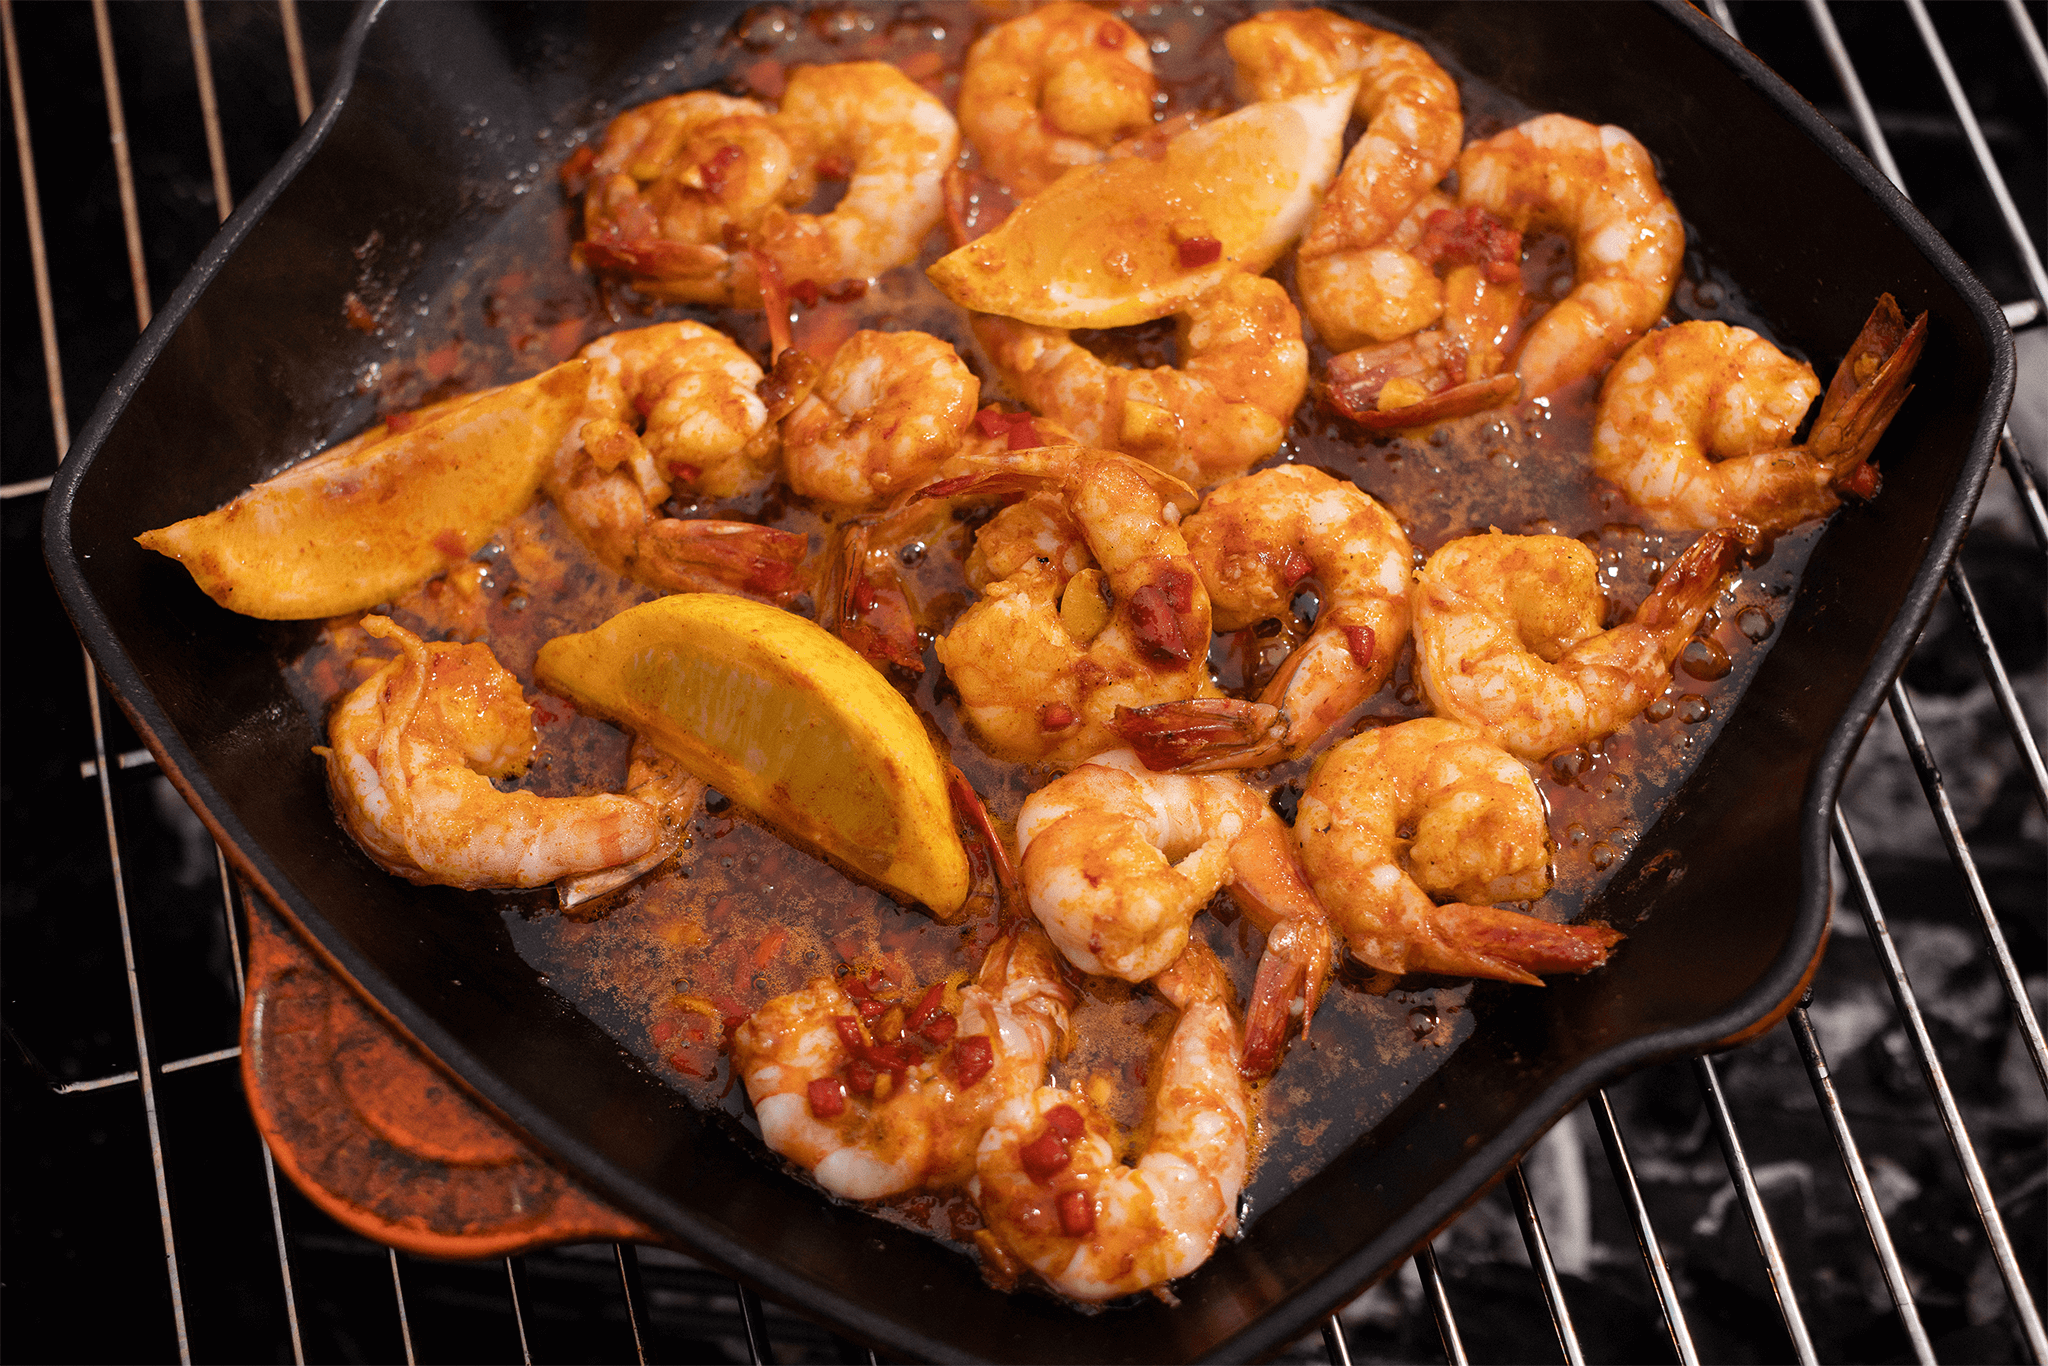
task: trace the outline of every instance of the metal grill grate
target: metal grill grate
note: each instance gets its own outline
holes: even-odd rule
[[[1599,1093],[1557,1127],[1498,1191],[1288,1356],[1306,1360],[1531,1359],[1553,1338],[1563,1359],[2048,1360],[2039,1307],[2044,1259],[2043,834],[2048,782],[2036,740],[2043,690],[2042,568],[2048,517],[2021,448],[2048,440],[2048,279],[2042,265],[2047,69],[2040,5],[1744,6],[1715,1],[1709,10],[1798,86],[1918,202],[2006,305],[2022,345],[2021,402],[1951,591],[1866,742],[1834,821],[1843,914],[1813,993],[1782,1027],[1739,1051],[1644,1072]],[[11,1358],[584,1359],[873,1360],[674,1254],[622,1246],[572,1248],[479,1266],[418,1262],[344,1234],[279,1181],[242,1108],[232,1061],[241,976],[236,888],[220,856],[101,694],[93,667],[71,674],[73,639],[37,562],[36,527],[54,458],[160,298],[309,114],[348,16],[336,6],[252,3],[13,6],[2,0],[12,145],[5,171],[5,530],[11,723],[6,750],[5,1306],[0,1351]],[[1917,780],[1919,809],[1891,800],[1904,774]]]

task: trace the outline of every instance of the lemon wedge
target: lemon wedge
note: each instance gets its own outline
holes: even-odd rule
[[[942,920],[959,912],[970,888],[968,860],[952,819],[944,765],[912,707],[869,663],[823,628],[779,609],[723,593],[674,594],[624,611],[592,631],[552,639],[538,652],[535,680],[590,713],[613,721],[671,754],[694,773],[768,822],[884,888],[922,903]]]
[[[949,299],[963,307],[1043,326],[1101,328],[1133,324],[1179,312],[1234,270],[1263,274],[1301,232],[1342,161],[1342,136],[1359,82],[1355,78],[1305,95],[1253,104],[1171,140],[1158,160],[1134,155],[1074,170],[1021,205],[994,231],[951,252],[928,268],[927,275]]]
[[[263,619],[307,619],[358,612],[389,599],[465,560],[537,495],[545,468],[582,414],[590,362],[579,358],[517,383],[422,409],[400,432],[382,424],[256,486],[218,510],[137,536],[139,543],[182,562],[200,588],[224,608]]]

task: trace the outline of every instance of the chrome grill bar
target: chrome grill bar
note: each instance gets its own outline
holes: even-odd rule
[[[1519,1223],[1532,1267],[1536,1273],[1567,1366],[1584,1366],[1585,1359],[1533,1196],[1527,1184],[1521,1163],[1517,1162],[1509,1171],[1505,1182]]]

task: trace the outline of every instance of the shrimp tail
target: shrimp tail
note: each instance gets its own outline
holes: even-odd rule
[[[1520,392],[1520,380],[1510,372],[1445,388],[1410,402],[1384,408],[1377,406],[1393,376],[1381,373],[1357,382],[1329,384],[1326,391],[1329,407],[1369,431],[1391,431],[1476,413],[1512,402]]]
[[[1290,726],[1286,712],[1278,706],[1229,698],[1194,698],[1133,708],[1118,706],[1111,724],[1151,771],[1197,773],[1268,766],[1286,758]]]
[[[975,888],[993,886],[1000,918],[1006,922],[1016,919],[1028,919],[1023,910],[1026,904],[1015,866],[1009,856],[1007,843],[996,829],[985,804],[958,766],[949,764],[948,791],[956,819],[967,835],[963,842],[967,851]]]
[[[1691,637],[1711,602],[1722,574],[1732,567],[1739,556],[1743,538],[1733,529],[1715,529],[1704,534],[1675,561],[1637,611],[1633,622],[1659,638],[1667,664],[1675,660]]]
[[[741,592],[781,603],[798,592],[799,567],[807,548],[807,539],[799,534],[749,523],[704,519],[660,518],[648,524],[637,549],[637,570],[655,585],[676,592]]]
[[[1279,1064],[1296,1017],[1305,1038],[1328,981],[1337,949],[1331,925],[1303,870],[1286,827],[1269,811],[1231,846],[1231,896],[1250,919],[1267,933],[1245,1020],[1245,1041],[1239,1072],[1248,1079],[1270,1075]]]
[[[1539,974],[1584,973],[1604,965],[1610,949],[1626,936],[1600,924],[1560,925],[1498,907],[1451,903],[1436,907],[1430,918],[1430,942],[1418,946],[1409,970],[1476,976],[1528,985],[1541,985]]]
[[[1865,462],[1913,386],[1907,382],[1924,345],[1928,315],[1924,312],[1908,327],[1893,297],[1888,292],[1881,297],[1830,382],[1806,448],[1813,457],[1833,472],[1832,487],[1865,498],[1876,494],[1877,470]]]
[[[827,628],[876,665],[893,664],[920,674],[924,667],[916,620],[892,558],[884,561],[879,574],[869,552],[870,528],[857,522],[844,525],[831,564],[832,584],[826,596]]]

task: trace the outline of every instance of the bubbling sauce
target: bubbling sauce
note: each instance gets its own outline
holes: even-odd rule
[[[550,892],[475,894],[503,914],[520,953],[554,988],[694,1102],[755,1127],[724,1047],[728,1030],[764,1003],[820,974],[849,974],[905,990],[975,971],[995,931],[988,919],[946,927],[800,852],[714,791],[693,818],[681,857],[612,897],[565,915]],[[1420,560],[1446,541],[1484,530],[1577,536],[1594,552],[1609,599],[1607,625],[1622,622],[1693,536],[1646,529],[1625,500],[1586,471],[1595,382],[1589,379],[1541,402],[1445,422],[1425,431],[1372,437],[1307,399],[1274,463],[1310,464],[1358,484],[1399,516]],[[1535,765],[1554,840],[1555,888],[1527,911],[1554,921],[1577,918],[1697,761],[1763,656],[1819,526],[1780,537],[1765,557],[1732,574],[1662,697],[1617,734]],[[660,305],[574,268],[568,256],[578,210],[560,197],[534,193],[513,208],[461,280],[387,333],[392,362],[365,371],[358,386],[392,411],[532,372],[610,331],[688,316],[718,327],[764,361],[769,348],[762,314]],[[1340,971],[1313,1024],[1259,1094],[1258,1158],[1245,1197],[1254,1218],[1363,1136],[1474,1030],[1473,993],[1526,989],[1424,976],[1389,980],[1351,966]],[[619,789],[626,769],[627,737],[534,688],[531,668],[540,645],[657,595],[601,567],[544,501],[512,520],[462,573],[435,580],[388,605],[391,616],[428,639],[486,640],[534,699],[542,742],[520,786],[549,796]],[[717,88],[772,99],[791,64],[890,60],[953,106],[966,47],[996,20],[962,5],[749,10],[716,49]],[[1074,1015],[1076,1047],[1052,1069],[1055,1082],[1086,1088],[1128,1132],[1142,1139],[1147,1077],[1173,1016],[1148,990],[1088,978]],[[801,309],[794,341],[821,358],[857,328],[924,330],[951,341],[983,383],[981,403],[1015,402],[977,347],[964,315],[934,291],[922,271],[949,247],[936,230],[916,263],[887,273],[858,298]],[[1116,12],[1150,40],[1160,84],[1158,117],[1233,107],[1222,33],[1249,5],[1129,5]],[[1007,831],[1025,797],[1054,773],[990,760],[978,748],[930,648],[922,677],[895,677]],[[905,583],[931,635],[941,632],[973,600],[960,572],[975,522],[964,518],[899,554]],[[389,648],[340,618],[287,671],[301,702],[318,717]],[[1426,715],[1409,645],[1388,684],[1306,758],[1251,776],[1290,821],[1314,754],[1361,728]],[[670,516],[747,518],[807,534],[814,556],[827,545],[834,517],[779,487],[746,501],[671,503]],[[1269,623],[1214,640],[1210,659],[1224,688],[1249,697],[1293,645],[1291,628]],[[1759,324],[1737,288],[1690,253],[1669,316]],[[966,1246],[980,1220],[965,1198],[919,1195],[881,1203],[878,1212]],[[1222,895],[1197,924],[1246,993],[1262,939]],[[544,133],[541,155],[562,159],[625,106],[703,84],[654,69],[566,138]],[[1468,139],[1484,137],[1536,114],[1446,61],[1463,94]],[[1097,354],[1129,366],[1172,362],[1170,329],[1150,324],[1080,337]],[[1570,255],[1557,240],[1531,236],[1524,265],[1531,294],[1553,298],[1569,286]],[[403,258],[397,244],[369,243],[363,252],[369,294],[379,257]],[[1311,339],[1311,375],[1321,376],[1330,354]],[[1291,257],[1274,274],[1292,289]]]

